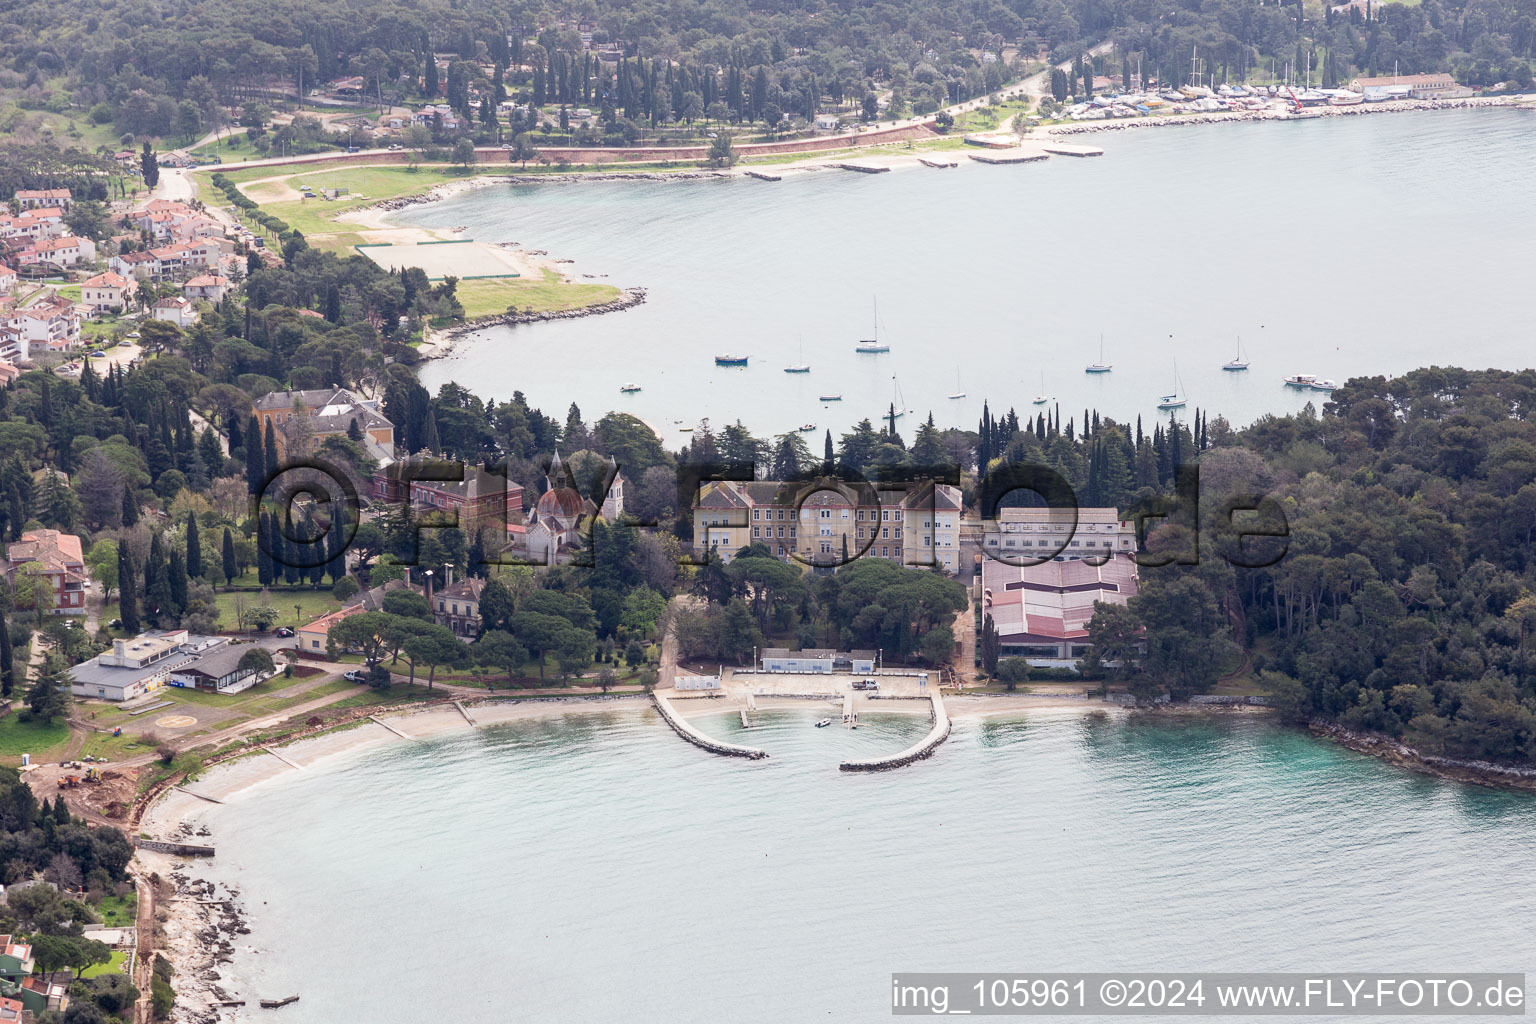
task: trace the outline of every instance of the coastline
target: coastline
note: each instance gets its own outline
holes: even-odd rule
[[[488,700],[467,705],[474,723],[451,702],[382,716],[385,726],[365,716],[340,728],[300,737],[281,747],[281,757],[256,749],[215,765],[207,778],[168,787],[150,797],[139,818],[139,834],[164,840],[214,844],[218,838],[202,819],[210,808],[282,776],[345,755],[355,755],[406,740],[424,739],[493,725],[560,715],[653,709],[649,694]],[[281,993],[235,993],[224,989],[221,968],[239,953],[254,954],[238,886],[217,887],[186,857],[140,849],[135,854],[135,871],[142,886],[155,886],[151,925],[164,927],[152,950],[167,957],[175,969],[176,1008],[172,1020],[210,1024],[223,1019],[224,1000],[270,998]],[[955,720],[1034,715],[1048,718],[1122,716],[1139,709],[1161,715],[1270,714],[1268,707],[1211,705],[1145,709],[1065,693],[951,694],[944,697],[949,717]],[[1311,734],[1419,774],[1488,787],[1536,791],[1536,771],[1424,755],[1388,737],[1358,734],[1323,721],[1308,724]],[[733,713],[740,705],[733,701],[683,700],[677,714],[695,720]],[[758,710],[825,710],[828,702],[807,697],[759,697]],[[926,714],[914,701],[892,701],[880,713]]]
[[[1305,108],[1300,112],[1270,106],[1260,110],[1228,111],[1138,117],[1057,124],[1040,128],[1041,133],[1053,136],[1071,136],[1136,128],[1186,126],[1273,121],[1302,121],[1327,117],[1465,109],[1530,107],[1530,96],[1525,93],[1506,96],[1477,96],[1451,100],[1396,100],[1347,106],[1321,106]]]

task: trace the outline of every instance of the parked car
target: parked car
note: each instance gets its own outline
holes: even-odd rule
[[[276,636],[284,638],[292,638],[295,634],[294,630],[288,627],[281,627],[274,631]]]
[[[344,673],[343,678],[347,681],[355,683],[363,683],[367,681],[367,674],[361,670],[351,670]]]

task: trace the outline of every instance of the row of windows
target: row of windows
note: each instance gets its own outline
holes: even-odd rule
[[[754,521],[786,519],[786,509],[780,508],[753,508],[751,517]],[[879,510],[878,517],[875,510],[866,510],[861,508],[857,510],[857,521],[892,521],[892,511],[888,509]],[[826,519],[833,518],[831,508],[819,508],[819,518]],[[813,509],[802,507],[800,519],[811,519]],[[850,510],[846,508],[838,509],[840,518],[846,519],[850,518]],[[952,525],[952,517],[945,517],[941,525],[948,527]],[[788,518],[794,519],[793,510],[789,510]],[[710,519],[706,516],[704,520],[706,525],[710,524]],[[923,526],[930,527],[930,522],[925,520]],[[897,521],[901,520],[898,513]]]
[[[752,526],[752,538],[758,538],[761,536],[767,538],[774,538],[774,527],[770,526],[764,528],[757,526]],[[777,537],[781,539],[786,536],[785,527],[781,525],[777,529]],[[788,538],[796,538],[796,527],[792,525],[788,527]],[[765,533],[759,534],[762,529],[766,529]]]

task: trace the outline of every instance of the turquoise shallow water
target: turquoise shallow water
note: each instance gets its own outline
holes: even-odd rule
[[[813,423],[839,431],[861,418],[883,415],[899,383],[906,406],[942,425],[976,426],[984,399],[1026,413],[1042,386],[1060,401],[1064,420],[1090,406],[1123,421],[1157,417],[1156,402],[1173,386],[1175,357],[1189,402],[1240,423],[1324,399],[1284,388],[1281,377],[1301,371],[1342,381],[1357,374],[1392,374],[1431,364],[1515,368],[1532,365],[1527,275],[1536,251],[1536,205],[1528,201],[1529,168],[1536,165],[1536,123],[1530,110],[1453,110],[1100,134],[1105,157],[937,171],[916,166],[878,175],[825,171],[764,181],[619,182],[493,187],[402,212],[401,222],[442,227],[466,225],[480,241],[512,241],[575,261],[574,270],[651,289],[646,304],[620,314],[484,331],[421,372],[430,389],[454,379],[480,394],[505,399],[516,390],[559,419],[574,400],[591,421],[610,409],[632,410],[680,444],[677,422],[742,420],[761,436]],[[853,343],[868,335],[875,294],[891,353],[857,355]],[[1253,366],[1247,373],[1223,373],[1240,334]],[[753,356],[746,370],[716,369],[712,356],[725,351]],[[1087,376],[1103,333],[1112,374]],[[783,366],[804,361],[812,373],[785,375]],[[645,390],[621,396],[619,386],[632,380]]]
[[[715,757],[683,743],[650,711],[625,711],[524,722],[341,756],[259,786],[206,814],[220,852],[211,869],[244,890],[255,952],[241,952],[229,984],[247,997],[301,992],[303,1001],[282,1011],[288,1024],[367,1022],[475,1021],[647,1022],[885,1020],[892,970],[1529,970],[1536,945],[1536,900],[1529,877],[1536,855],[1536,799],[1419,778],[1311,737],[1250,719],[1103,719],[1049,711],[1015,721],[962,720],[934,758],[895,773],[843,775],[838,760],[904,747],[927,727],[921,718],[877,716],[857,732],[812,728],[812,711],[764,712],[749,739],[774,755],[758,763]],[[734,717],[704,719],[713,734],[737,739]]]

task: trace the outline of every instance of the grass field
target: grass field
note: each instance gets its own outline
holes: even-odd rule
[[[135,923],[137,914],[135,893],[122,896],[104,896],[96,909],[104,925],[111,927],[128,927]]]
[[[328,588],[313,590],[306,586],[290,589],[285,586],[271,588],[264,596],[261,592],[221,590],[215,594],[215,606],[218,610],[221,629],[238,629],[235,605],[237,596],[244,601],[248,610],[267,603],[279,613],[278,626],[295,627],[341,607]],[[299,620],[295,621],[295,605],[299,606]]]
[[[84,979],[90,979],[102,975],[124,972],[128,954],[124,950],[113,950],[109,963],[96,965],[82,971],[80,977]]]
[[[543,281],[514,278],[460,281],[455,291],[469,319],[507,312],[509,306],[540,311],[568,310],[612,301],[620,296],[620,288],[605,284],[565,283],[554,271],[545,269]]]
[[[57,719],[51,724],[45,725],[38,722],[22,722],[18,712],[13,712],[0,719],[0,756],[18,758],[24,753],[31,754],[34,761],[47,760],[47,754],[66,749],[69,737],[69,728],[63,719]]]

